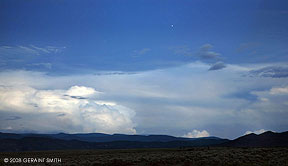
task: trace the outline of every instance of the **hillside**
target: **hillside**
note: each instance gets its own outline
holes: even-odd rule
[[[269,131],[266,132],[258,135],[253,133],[248,135],[242,136],[234,140],[229,141],[218,146],[238,147],[288,147],[288,131],[280,133],[276,133]]]

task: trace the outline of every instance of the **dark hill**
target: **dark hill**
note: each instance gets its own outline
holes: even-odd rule
[[[224,143],[218,146],[238,147],[288,147],[288,131],[280,133],[276,133],[269,131],[266,132],[258,135],[257,135],[253,133],[248,135],[242,136],[234,140]]]
[[[58,134],[31,134],[33,133],[23,134],[4,133],[0,133],[0,139],[8,138],[15,139],[19,139],[27,137],[32,137],[51,138],[65,140],[75,140],[89,142],[104,142],[121,141],[125,141],[146,142],[160,142],[181,141],[188,141],[195,140],[195,138],[191,138],[175,137],[167,135],[134,135],[118,134],[108,135],[110,134],[97,133],[93,133],[73,134],[60,133]],[[221,138],[213,137],[206,137],[204,138],[196,138],[199,139],[214,139],[216,140]]]
[[[120,149],[143,148],[171,148],[186,147],[209,146],[220,144],[228,140],[222,139],[197,139],[189,141],[180,141],[158,142],[146,142],[124,141],[102,142],[87,142],[75,140],[64,140],[52,138],[38,137],[26,137],[19,139],[0,139],[0,151],[31,151],[54,150],[60,150],[83,149]]]

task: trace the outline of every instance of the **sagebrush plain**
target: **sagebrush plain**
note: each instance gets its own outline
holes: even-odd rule
[[[283,148],[279,147],[275,148],[238,148],[216,147],[196,147],[194,148],[185,148],[163,149],[130,149],[108,150],[79,150],[59,151],[11,152],[0,152],[1,160],[1,165],[69,165],[100,166],[104,165],[130,166],[138,165],[143,166],[164,166],[168,165],[179,166],[204,166],[220,166],[224,165],[231,166],[288,166],[288,147]],[[12,164],[3,162],[4,158],[44,158],[61,158],[61,162],[55,163],[20,163]]]

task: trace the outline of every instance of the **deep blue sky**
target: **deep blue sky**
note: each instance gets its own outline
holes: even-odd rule
[[[214,46],[213,51],[221,54],[222,60],[228,63],[252,63],[288,60],[287,56],[288,14],[288,2],[284,0],[269,1],[259,0],[234,1],[224,0],[219,1],[203,0],[162,0],[158,1],[146,0],[108,0],[98,1],[88,0],[82,1],[48,0],[44,1],[32,0],[25,1],[15,0],[0,0],[0,46],[21,46],[28,47],[32,45],[42,48],[48,46],[65,47],[61,53],[38,57],[18,58],[26,62],[13,64],[6,62],[6,66],[2,65],[1,68],[21,68],[30,69],[26,64],[41,63],[51,63],[53,67],[48,70],[55,72],[61,72],[77,68],[78,70],[83,69],[135,71],[175,66],[200,59],[194,56],[202,45],[207,44]],[[191,56],[185,56],[184,52],[174,51],[184,47],[190,52]],[[4,61],[10,61],[3,57]],[[143,53],[138,53],[144,49]]]
[[[288,130],[288,115],[287,111],[288,91],[288,0],[0,0],[0,132],[67,132],[71,133],[80,132],[126,133],[133,134],[168,134],[178,136],[197,137],[213,135],[228,138],[234,138],[249,132],[259,133],[268,130],[281,132]]]

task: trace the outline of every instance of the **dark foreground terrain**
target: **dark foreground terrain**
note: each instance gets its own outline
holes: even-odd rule
[[[223,166],[221,165],[233,166],[288,166],[288,148],[249,148],[241,147],[243,148],[227,147],[196,147],[194,148],[160,149],[136,149],[114,150],[82,150],[52,151],[30,152],[0,152],[1,162],[0,160],[0,165],[76,165],[74,166],[82,165],[111,165],[124,166],[128,165],[153,166],[164,166],[168,165],[183,166],[189,165],[198,166],[206,166]],[[53,159],[58,158],[52,163],[47,162],[46,159]],[[35,162],[36,159],[44,159],[44,162]],[[5,158],[11,160],[7,163],[3,163]],[[9,163],[12,160],[19,163],[13,164]]]

